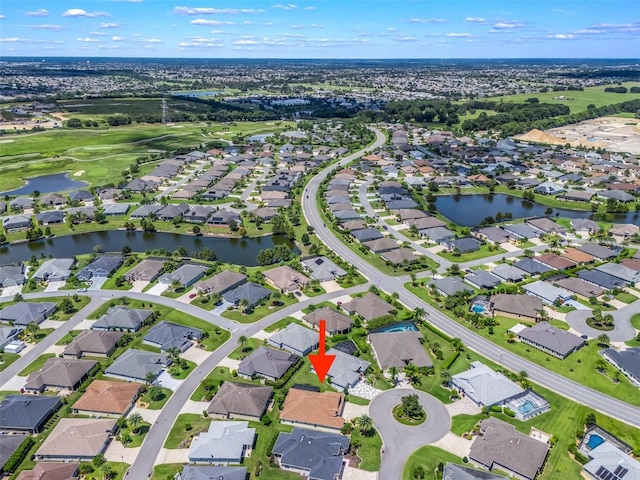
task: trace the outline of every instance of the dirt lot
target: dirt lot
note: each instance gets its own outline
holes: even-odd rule
[[[548,130],[544,132],[533,130],[525,134],[517,136],[515,138],[533,142],[562,145],[568,143],[573,146],[600,147],[613,152],[626,152],[632,154],[640,154],[640,119],[611,117],[603,117],[575,124]]]

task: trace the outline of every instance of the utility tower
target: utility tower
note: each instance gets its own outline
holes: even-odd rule
[[[165,98],[163,98],[162,101],[162,118],[161,123],[164,125],[168,125],[166,124],[170,123],[170,119],[168,115],[168,109]]]

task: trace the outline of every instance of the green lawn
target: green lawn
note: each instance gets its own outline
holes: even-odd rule
[[[234,351],[229,354],[229,358],[236,360],[242,360],[257,348],[261,345],[265,345],[262,340],[255,338],[248,338],[246,344],[244,345],[239,344],[239,345]]]
[[[7,353],[3,353],[1,354],[0,355],[1,360],[2,358],[2,363],[0,363],[0,372],[4,371],[7,368],[14,362],[20,358],[20,354]]]
[[[631,318],[631,323],[634,328],[638,330],[640,330],[640,313],[636,313],[638,314],[634,314]]]
[[[46,361],[47,359],[55,357],[56,355],[52,353],[47,353],[40,356],[18,374],[18,376],[27,376],[31,373],[35,371],[40,370]]]
[[[181,414],[177,417],[165,442],[164,447],[169,449],[186,448],[186,442],[191,438],[201,432],[207,430],[212,420],[211,418],[205,418],[200,414],[190,414]],[[191,426],[189,430],[186,428],[189,424]]]
[[[161,387],[162,391],[164,395],[160,400],[151,400],[148,392],[142,395],[140,401],[146,403],[149,410],[159,410],[163,408],[166,403],[169,399],[173,392],[167,388]]]
[[[278,321],[265,328],[265,332],[271,333],[282,329],[286,327],[289,323],[296,323],[301,324],[301,321],[293,317],[286,317]]]
[[[257,306],[249,313],[243,313],[239,307],[225,310],[222,314],[223,317],[242,323],[252,323],[263,318],[268,315],[276,312],[286,306],[291,305],[297,302],[297,297],[291,298],[284,294],[279,301],[281,305],[273,306],[271,305],[271,301],[267,300],[267,304]]]
[[[625,292],[621,292],[616,295],[615,294],[615,299],[627,304],[630,304],[638,300],[638,297],[632,294]]]
[[[501,248],[496,248],[490,245],[485,243],[480,248],[478,251],[467,253],[456,257],[453,253],[447,252],[439,252],[438,255],[452,262],[466,262],[483,258],[498,255],[506,252],[507,251]]]
[[[462,436],[463,433],[471,432],[474,428],[474,427],[478,422],[480,418],[485,418],[481,415],[460,414],[452,417],[451,427],[450,431],[459,436]]]
[[[60,346],[63,345],[67,345],[71,343],[76,336],[80,334],[83,330],[71,330],[60,339],[60,340],[55,344]]]
[[[136,448],[141,446],[143,442],[145,437],[149,430],[152,424],[142,421],[136,428],[138,429],[138,433],[134,434],[131,428],[127,428],[123,429],[120,433],[121,438],[126,432],[130,437],[132,441],[123,445],[127,448]]]
[[[151,480],[174,480],[177,473],[181,472],[184,466],[183,464],[163,464],[159,465],[155,465],[153,471],[151,478]]]
[[[372,437],[366,437],[360,434],[359,428],[355,428],[351,435],[351,442],[358,441],[362,444],[357,451],[357,455],[362,459],[362,463],[358,466],[363,470],[372,471],[378,471],[380,467],[381,458],[382,438],[377,431]]]
[[[616,371],[612,366],[606,363],[605,368],[606,375],[597,372],[595,368],[597,361],[602,357],[597,353],[600,348],[596,341],[591,341],[584,347],[562,360],[549,355],[535,348],[519,342],[511,343],[507,342],[506,332],[517,323],[527,323],[513,319],[504,317],[495,317],[499,324],[494,327],[494,334],[490,335],[487,329],[475,329],[468,323],[458,318],[450,312],[442,309],[442,312],[466,327],[502,347],[563,376],[634,405],[640,405],[640,397],[637,393],[637,387],[633,386],[624,375],[619,375],[619,383],[614,383],[613,379]],[[422,287],[412,287],[409,282],[404,286],[410,291],[429,303],[436,306],[428,291]]]
[[[414,480],[413,472],[416,467],[420,465],[424,470],[426,474],[424,478],[427,480],[435,480],[442,477],[436,477],[435,473],[439,463],[445,464],[448,462],[462,464],[462,460],[453,454],[439,448],[431,446],[425,446],[415,451],[407,460],[405,464],[402,476],[402,480]]]
[[[169,372],[172,378],[176,379],[181,380],[185,379],[193,370],[197,366],[194,362],[187,360],[182,359],[180,363],[185,365],[186,368],[182,368],[179,364],[175,363],[169,367]]]
[[[112,470],[116,472],[116,477],[114,477],[114,480],[122,480],[124,477],[125,472],[126,472],[130,465],[125,463],[111,461],[104,464],[110,466]],[[86,480],[103,480],[103,476],[99,469],[92,464],[91,464],[94,468],[93,472],[84,476],[83,479]],[[82,462],[82,464],[90,464],[90,462]]]

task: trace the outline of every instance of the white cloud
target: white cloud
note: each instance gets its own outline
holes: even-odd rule
[[[288,10],[292,10],[297,8],[297,5],[293,4],[275,4],[277,5],[272,5],[272,8],[277,9]]]
[[[7,37],[3,38],[0,38],[0,42],[12,43],[23,42],[32,42],[32,40],[18,37]]]
[[[407,21],[410,23],[434,23],[439,24],[446,23],[447,21],[443,19],[437,18],[425,18],[427,19],[421,18],[412,18]]]
[[[103,36],[106,36],[107,34],[103,32],[93,31],[89,33],[91,34],[89,35],[101,37]]]
[[[99,25],[99,28],[117,28],[121,26],[121,24],[119,23],[108,23],[104,22]]]
[[[5,19],[6,17],[4,15],[0,15],[0,19]]]
[[[395,32],[396,30],[396,28],[392,27],[390,27],[386,30],[390,32]]]
[[[201,19],[195,19],[190,22],[190,23],[194,25],[220,26],[223,25],[232,25],[236,24],[234,22],[226,21],[211,20]]]
[[[114,36],[110,39],[113,41],[118,42],[123,40],[123,38],[119,36]]]
[[[156,38],[151,38],[149,39],[145,39],[142,41],[149,43],[165,43],[161,40]]]
[[[32,25],[31,28],[41,29],[50,30],[63,30],[64,28],[63,26],[59,25],[46,24],[43,24],[39,25]]]
[[[516,21],[504,21],[494,24],[492,28],[495,30],[503,30],[507,29],[507,30],[521,27],[524,25],[520,22]]]
[[[38,9],[38,10],[26,12],[24,16],[33,17],[37,17],[48,16],[49,13],[47,9]]]
[[[249,39],[246,39],[242,40],[237,40],[233,42],[233,45],[256,45],[261,43],[257,41]]]
[[[548,35],[544,38],[552,39],[561,40],[568,40],[573,39],[576,37],[572,34],[554,34],[552,35]]]
[[[394,37],[394,41],[399,42],[413,42],[417,41],[417,38],[415,37],[410,36],[406,35],[396,35],[398,36]]]
[[[466,17],[465,20],[466,21],[470,23],[485,24],[487,23],[487,20],[485,18],[479,17]]]
[[[472,38],[473,36],[472,34],[468,33],[448,33],[444,36],[448,37],[457,38]]]
[[[194,7],[194,8],[182,6],[176,6],[173,10],[174,13],[186,15],[203,15],[226,14],[230,15],[243,14],[252,14],[265,13],[265,10],[259,9],[260,10],[252,9],[236,9],[228,8],[222,9],[207,7]]]
[[[77,41],[80,42],[89,43],[93,43],[98,42],[98,40],[90,37],[86,37],[84,38],[77,38]]]
[[[109,16],[109,14],[105,12],[88,12],[82,9],[77,8],[69,9],[62,14],[62,16],[69,17],[75,17],[77,18],[88,17]]]
[[[322,25],[315,24],[305,25],[299,24],[297,25],[292,25],[288,28],[293,29],[298,29],[317,28],[324,28],[324,26]]]
[[[243,21],[243,25],[253,25],[254,23],[255,22],[247,21]]]
[[[303,9],[306,11],[311,11],[316,10],[317,7],[313,6],[308,6]]]
[[[188,37],[185,38],[186,41],[178,44],[178,49],[182,50],[186,48],[217,48],[224,47],[224,44],[215,38],[209,38],[198,36]]]

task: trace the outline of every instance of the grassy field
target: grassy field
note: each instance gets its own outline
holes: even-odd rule
[[[488,98],[488,100],[509,102],[522,103],[529,98],[538,98],[541,103],[556,103],[567,105],[570,109],[572,114],[586,110],[588,105],[593,104],[598,107],[636,99],[640,99],[640,94],[627,93],[623,94],[605,92],[604,89],[608,86],[618,86],[618,84],[605,86],[587,87],[582,91],[565,91],[512,95]],[[634,86],[640,86],[640,82],[625,82],[621,84],[628,89]],[[563,96],[567,98],[564,100],[557,98]]]
[[[47,131],[38,133],[4,137],[0,159],[0,192],[21,186],[25,179],[46,174],[69,172],[74,180],[82,180],[94,185],[101,185],[120,180],[120,172],[126,169],[139,156],[155,152],[164,152],[168,154],[179,148],[194,148],[202,143],[214,145],[222,139],[229,139],[238,134],[249,135],[282,130],[291,124],[276,122],[244,122],[235,124],[206,123],[198,122],[165,126],[157,124],[144,124],[98,129],[66,129]],[[153,169],[154,163],[140,165],[142,174]]]
[[[424,478],[428,480],[437,480],[435,472],[440,462],[444,464],[448,462],[460,464],[462,460],[453,454],[439,448],[431,446],[425,446],[415,451],[407,460],[404,467],[402,478],[404,480],[413,480],[416,478],[413,474],[415,468],[421,465],[424,470],[425,474]]]
[[[44,364],[47,360],[47,359],[55,357],[57,355],[51,353],[41,355],[29,365],[22,370],[17,376],[27,376],[31,373],[35,371],[40,370]]]
[[[458,263],[476,260],[481,258],[494,256],[499,254],[506,253],[506,250],[499,248],[495,248],[487,243],[481,245],[480,249],[474,252],[471,252],[456,256],[452,253],[446,252],[442,252],[438,253],[438,255],[450,261]]]

